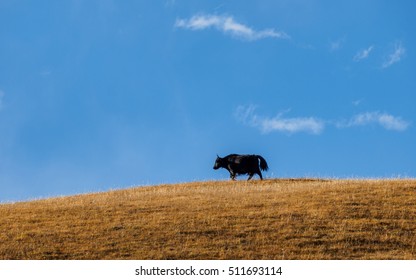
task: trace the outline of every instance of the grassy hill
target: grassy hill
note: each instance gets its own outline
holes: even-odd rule
[[[272,179],[274,180],[225,182],[217,181],[143,187],[92,194],[0,205],[0,259],[416,259],[416,180],[326,180],[304,179]]]

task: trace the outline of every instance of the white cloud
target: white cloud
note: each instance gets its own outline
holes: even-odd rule
[[[274,29],[266,29],[257,31],[249,27],[234,20],[233,16],[207,15],[198,15],[192,17],[189,19],[177,19],[175,23],[175,27],[187,29],[192,30],[202,30],[210,28],[214,28],[223,32],[226,34],[229,34],[235,37],[251,41],[267,38],[275,38],[286,39],[290,37],[286,33],[282,32],[275,31]]]
[[[236,111],[235,115],[237,119],[247,125],[258,128],[263,133],[268,133],[276,131],[280,132],[291,133],[305,132],[313,134],[320,134],[323,130],[325,126],[324,122],[322,120],[312,117],[285,118],[280,114],[273,118],[260,116],[254,113],[256,106],[250,106],[246,107],[242,106],[239,106]]]
[[[372,45],[366,49],[361,50],[354,56],[353,60],[357,62],[362,60],[368,58],[368,57],[370,53],[373,50],[374,46]]]
[[[264,118],[259,121],[259,125],[262,132],[267,133],[274,131],[286,132],[291,133],[302,132],[306,132],[314,134],[320,134],[324,128],[324,122],[318,119],[313,117],[295,118],[283,118],[280,116],[273,118]]]
[[[394,47],[394,51],[386,58],[382,65],[382,68],[387,68],[396,63],[400,61],[404,55],[406,51],[401,42],[397,42]]]
[[[358,126],[379,125],[385,129],[396,131],[405,131],[410,126],[410,122],[404,120],[400,117],[394,116],[386,113],[372,112],[367,112],[355,115],[348,121],[342,121],[326,120],[315,117],[306,117],[286,118],[282,116],[287,112],[280,113],[275,117],[267,117],[259,115],[255,112],[257,107],[252,105],[248,106],[239,106],[235,111],[234,115],[236,119],[244,124],[259,129],[262,133],[281,132],[291,134],[300,132],[304,132],[312,134],[321,134],[327,125],[332,125],[340,129]]]
[[[397,117],[386,113],[372,112],[368,112],[364,113],[358,114],[351,118],[349,122],[345,125],[339,125],[339,127],[365,126],[368,125],[377,124],[388,130],[403,131],[409,127],[410,123],[406,121],[404,121],[401,117]]]

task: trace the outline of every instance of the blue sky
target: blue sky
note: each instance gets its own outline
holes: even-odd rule
[[[206,1],[163,0],[159,1],[64,1],[22,1],[0,0],[0,202],[106,190],[131,186],[206,180],[229,179],[227,170],[212,170],[216,154],[223,156],[231,153],[262,154],[271,166],[265,177],[416,177],[415,126],[416,114],[415,1],[317,1],[312,0]]]

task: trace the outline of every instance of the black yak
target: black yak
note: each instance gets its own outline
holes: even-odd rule
[[[245,155],[231,154],[223,158],[219,157],[218,154],[213,169],[218,170],[216,169],[223,168],[228,170],[230,174],[230,177],[233,181],[237,175],[247,174],[249,175],[248,180],[252,178],[254,174],[258,174],[261,180],[263,180],[262,174],[260,170],[267,171],[268,167],[267,163],[263,157],[259,155]]]

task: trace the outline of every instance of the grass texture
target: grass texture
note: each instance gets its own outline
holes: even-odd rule
[[[299,260],[324,259],[416,259],[416,180],[331,180],[309,179],[269,179],[262,181],[212,181],[134,188],[107,192],[0,205],[0,259],[295,259]]]

